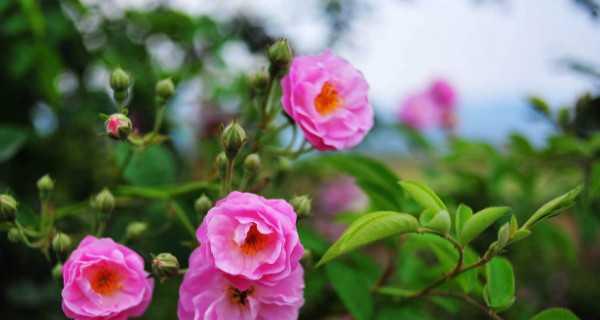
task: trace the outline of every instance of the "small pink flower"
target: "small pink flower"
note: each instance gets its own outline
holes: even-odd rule
[[[247,281],[241,282],[215,268],[211,262],[211,257],[207,256],[207,252],[198,247],[190,256],[189,269],[186,273],[179,291],[178,318],[182,320],[208,319],[213,320],[253,319],[266,320],[293,320],[298,318],[299,310],[304,303],[303,296],[304,283],[303,278],[303,270],[301,266],[296,267],[287,277],[281,279],[273,285],[267,285],[261,282]]]
[[[373,111],[368,99],[368,85],[361,72],[355,69],[350,63],[326,50],[323,54],[312,56],[298,56],[293,59],[288,73],[282,80],[282,103],[284,111],[298,124],[304,133],[306,139],[317,149],[322,151],[350,149],[360,143],[373,125]]]
[[[92,236],[87,236],[82,240],[77,249],[73,251],[62,270],[64,286],[62,293],[62,307],[65,314],[68,318],[79,320],[123,320],[133,317],[142,316],[151,301],[154,284],[153,279],[148,278],[149,274],[144,269],[144,261],[136,252],[107,238],[98,239]]]
[[[414,129],[422,130],[436,126],[440,123],[441,111],[430,94],[427,93],[423,94],[410,95],[403,103],[398,114],[399,121]]]
[[[287,277],[299,267],[299,261],[304,251],[299,239],[296,227],[296,214],[291,206],[285,200],[269,199],[250,193],[233,192],[221,200],[208,212],[196,234],[202,248],[213,262],[217,269],[243,280],[259,280],[264,283],[271,285]]]
[[[105,130],[109,137],[116,139],[125,139],[129,134],[132,130],[132,122],[128,117],[120,113],[116,113],[109,116],[105,123]]]
[[[447,81],[443,79],[437,79],[431,83],[429,90],[430,93],[435,102],[443,109],[454,109],[456,102],[456,92],[453,86]]]

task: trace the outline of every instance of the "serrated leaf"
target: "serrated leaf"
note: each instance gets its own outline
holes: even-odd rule
[[[390,211],[381,211],[366,214],[361,217],[352,223],[340,237],[327,251],[316,266],[319,266],[343,254],[362,246],[389,236],[416,231],[419,225],[416,219],[412,216],[407,214]]]
[[[432,209],[436,211],[446,210],[447,209],[445,205],[440,198],[436,195],[434,191],[427,186],[419,182],[413,181],[399,181],[400,184],[404,189],[416,202],[422,206],[427,209]]]
[[[581,191],[583,186],[579,186],[562,195],[553,199],[545,204],[536,211],[525,223],[522,227],[524,229],[530,229],[536,224],[544,220],[552,217],[558,215],[561,211],[570,207],[574,204],[575,200]]]
[[[10,159],[17,153],[27,140],[27,131],[23,129],[17,127],[9,126],[0,126],[0,163]]]
[[[472,217],[473,213],[472,209],[468,206],[463,204],[460,204],[457,209],[456,211],[455,218],[455,233],[458,237],[461,233],[463,228],[464,228],[464,224]]]
[[[543,311],[535,315],[531,320],[580,320],[574,313],[567,309],[561,308],[551,308]]]
[[[464,246],[474,239],[505,214],[511,209],[507,207],[490,207],[482,210],[474,214],[465,224],[462,231],[461,231],[459,239]]]
[[[494,257],[486,266],[486,286],[485,284],[483,295],[487,305],[493,309],[499,311],[505,310],[513,304],[515,300],[515,282],[513,270],[511,263],[506,259],[502,257]]]
[[[342,302],[354,317],[358,320],[367,320],[372,318],[374,306],[373,296],[370,291],[370,287],[368,281],[361,276],[360,272],[350,267],[338,262],[334,262],[326,266],[327,275],[336,293]]]

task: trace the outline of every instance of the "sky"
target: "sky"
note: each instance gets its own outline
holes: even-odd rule
[[[492,1],[450,0],[359,0],[361,12],[350,21],[350,30],[332,50],[346,58],[362,71],[370,84],[370,98],[379,113],[392,114],[405,95],[425,87],[433,78],[442,77],[452,82],[459,92],[461,110],[459,115],[464,119],[459,125],[459,132],[492,140],[506,136],[506,131],[517,130],[532,135],[550,130],[543,124],[529,124],[525,98],[532,94],[544,97],[554,107],[572,105],[578,95],[595,87],[589,79],[569,70],[562,61],[567,58],[577,59],[600,67],[600,21],[594,20],[571,0],[514,0]],[[225,19],[240,12],[265,22],[268,31],[273,36],[289,38],[298,54],[317,53],[325,49],[329,33],[326,20],[318,0],[291,1],[287,0],[205,0],[170,0],[170,5],[190,14],[208,14],[219,19]],[[128,0],[116,2],[121,6],[151,8],[155,0]],[[489,122],[497,126],[496,132],[488,132]],[[83,0],[96,3],[100,0]],[[108,1],[107,10],[113,5]],[[234,53],[241,51],[236,47]]]

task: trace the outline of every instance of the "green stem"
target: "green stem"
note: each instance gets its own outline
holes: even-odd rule
[[[152,133],[154,134],[152,135],[157,135],[159,131],[162,124],[164,118],[164,114],[166,109],[166,106],[162,105],[163,106],[159,106],[157,112],[154,124]]]
[[[171,207],[176,216],[182,225],[195,240],[195,230],[190,220],[185,212],[177,202],[173,201],[170,204]]]

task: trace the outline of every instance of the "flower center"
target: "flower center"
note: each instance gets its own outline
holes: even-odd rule
[[[254,255],[265,247],[268,243],[268,235],[265,235],[259,232],[256,226],[256,224],[252,224],[246,235],[244,242],[241,246],[242,252],[247,255]]]
[[[91,274],[90,281],[91,286],[93,291],[99,294],[104,296],[113,294],[122,287],[121,277],[117,271],[112,269],[107,266],[101,266]]]
[[[246,306],[246,305],[248,301],[247,299],[253,292],[254,291],[252,287],[244,291],[240,291],[240,290],[232,286],[228,286],[228,294],[230,301],[234,304],[242,306]]]
[[[318,113],[323,116],[329,115],[341,107],[343,102],[337,90],[333,84],[329,82],[325,82],[322,88],[320,93],[316,97],[314,102]]]

